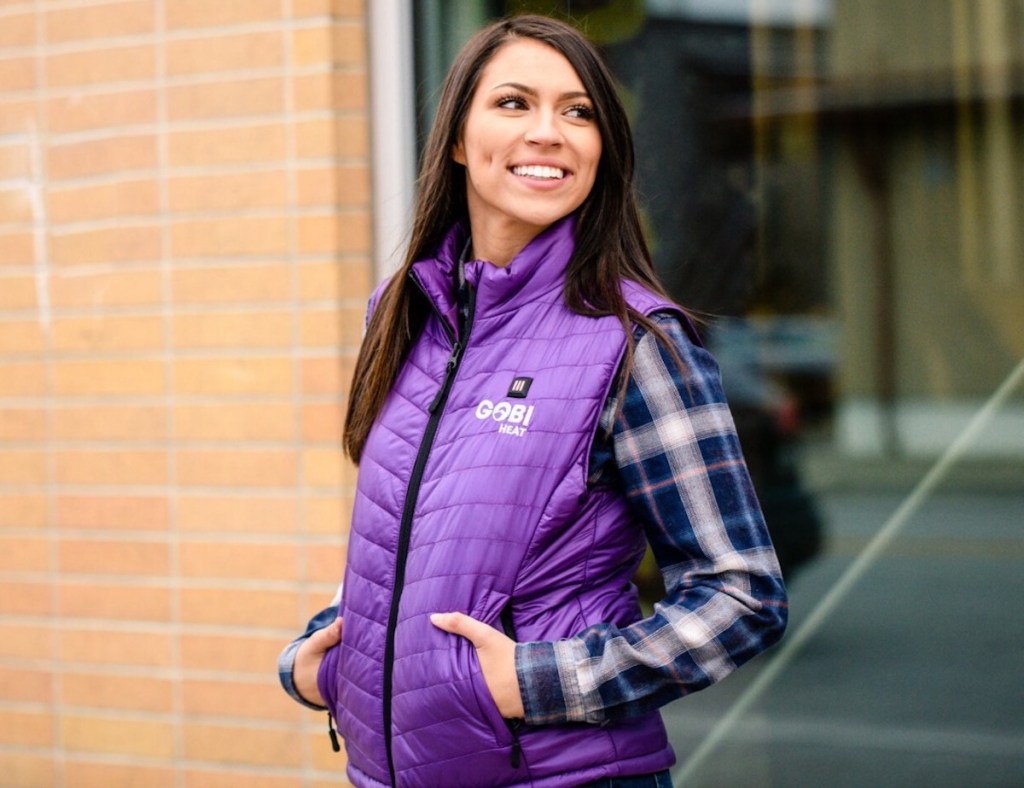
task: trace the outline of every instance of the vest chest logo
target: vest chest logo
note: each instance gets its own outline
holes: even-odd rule
[[[523,437],[526,433],[534,415],[535,405],[515,404],[505,401],[495,403],[488,399],[482,399],[475,410],[475,417],[480,420],[491,420],[498,423],[497,433],[518,437]]]

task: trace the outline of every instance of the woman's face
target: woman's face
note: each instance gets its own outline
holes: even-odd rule
[[[466,167],[468,205],[475,247],[482,233],[494,239],[527,241],[553,223],[577,209],[585,201],[594,183],[603,145],[594,116],[593,104],[580,79],[568,60],[556,50],[533,39],[516,39],[502,46],[484,67],[459,140],[452,153],[454,160]]]

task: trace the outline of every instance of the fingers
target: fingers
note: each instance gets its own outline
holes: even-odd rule
[[[340,642],[342,633],[343,622],[340,617],[329,625],[313,633],[309,639],[309,649],[315,653],[322,654]]]
[[[498,633],[492,627],[469,616],[458,612],[431,614],[430,619],[433,624],[444,631],[466,638],[478,648],[484,645],[491,636]]]

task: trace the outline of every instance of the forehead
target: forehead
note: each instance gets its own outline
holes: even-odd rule
[[[561,90],[584,90],[582,80],[566,57],[549,45],[533,39],[517,38],[502,45],[492,56],[481,73],[480,88],[486,91],[506,81],[523,83],[538,88],[551,85]]]

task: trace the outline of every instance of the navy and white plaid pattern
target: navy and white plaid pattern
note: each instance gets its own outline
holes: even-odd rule
[[[691,344],[676,316],[666,314],[656,317],[684,362],[680,370],[654,336],[641,330],[621,411],[614,396],[605,405],[600,434],[612,433],[610,441],[597,441],[590,457],[591,479],[620,484],[644,526],[668,593],[650,617],[623,629],[604,624],[591,627],[576,637],[553,642],[524,642],[517,647],[516,664],[528,724],[550,724],[575,721],[597,723],[643,713],[715,682],[777,640],[786,621],[787,601],[779,567],[756,499],[722,389],[717,365],[708,352]],[[299,702],[316,709],[297,694],[292,679],[295,653],[302,641],[337,617],[337,603],[314,616],[303,635],[283,650],[278,663],[282,686]]]

